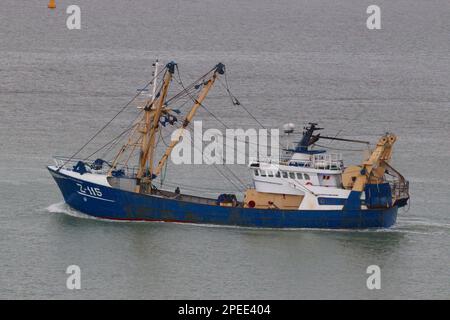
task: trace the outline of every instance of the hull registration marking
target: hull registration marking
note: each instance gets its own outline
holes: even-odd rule
[[[79,194],[83,196],[92,198],[109,202],[116,202],[113,200],[102,198],[103,195],[99,188],[88,187],[84,188],[82,184],[78,183],[77,184],[80,190],[76,192]]]

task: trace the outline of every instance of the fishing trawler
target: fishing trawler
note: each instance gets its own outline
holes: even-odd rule
[[[266,228],[316,228],[345,229],[386,228],[395,224],[398,209],[408,204],[409,188],[408,182],[390,163],[396,136],[388,133],[381,137],[361,164],[345,166],[341,154],[328,153],[326,149],[316,149],[316,142],[322,139],[350,140],[324,136],[316,132],[322,129],[314,122],[305,127],[300,141],[292,148],[286,148],[288,156],[281,159],[253,159],[248,165],[254,184],[246,189],[239,202],[239,195],[228,193],[221,194],[214,198],[202,197],[181,192],[179,188],[174,191],[158,187],[156,182],[162,173],[174,148],[181,140],[200,107],[204,107],[204,100],[217,79],[225,74],[225,66],[220,63],[187,87],[179,80],[183,90],[168,99],[168,88],[178,68],[176,63],[170,61],[160,72],[156,63],[153,79],[137,96],[152,86],[152,91],[143,102],[138,119],[126,130],[127,140],[111,161],[90,158],[80,159],[75,158],[78,152],[69,158],[55,157],[56,164],[48,167],[66,202],[69,206],[85,214],[99,218],[113,220],[177,222]],[[156,162],[156,149],[162,128],[181,123],[176,136],[166,147],[160,159]],[[190,97],[193,104],[180,123],[177,119],[181,112],[171,106],[173,101],[182,96]],[[137,166],[129,163],[133,153],[137,153]],[[160,73],[162,78],[157,84]]]

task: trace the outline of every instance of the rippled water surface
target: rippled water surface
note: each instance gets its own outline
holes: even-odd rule
[[[45,1],[23,1],[3,0],[0,4],[0,213],[0,298],[162,298],[244,298],[248,299],[351,298],[450,298],[450,278],[450,178],[448,167],[450,156],[450,3],[446,1],[376,1],[382,11],[382,29],[370,31],[365,26],[367,5],[355,0],[335,1],[273,0],[103,1],[97,0],[57,1],[57,10],[48,11]],[[235,95],[266,126],[278,127],[289,121],[301,126],[310,121],[320,122],[330,136],[339,132],[342,137],[375,141],[380,134],[390,130],[400,136],[395,146],[393,165],[410,180],[412,201],[409,211],[400,211],[397,225],[390,230],[368,231],[260,230],[256,229],[155,223],[117,223],[88,218],[66,207],[58,190],[45,168],[56,154],[71,154],[123,106],[150,77],[152,61],[157,57],[162,61],[176,60],[186,81],[208,70],[219,61],[227,65],[228,80]],[[219,190],[232,188],[211,166],[169,166],[168,181],[199,188],[197,193],[215,196]],[[206,101],[206,105],[230,128],[259,127],[242,109],[233,105],[218,85]],[[82,272],[82,290],[66,290],[66,267],[73,264],[79,265]],[[77,3],[81,9],[81,30],[67,30],[65,7]],[[382,282],[380,290],[368,290],[366,268],[373,264],[381,266]],[[86,150],[86,154],[110,139],[112,132],[105,132]],[[221,128],[205,110],[198,113],[208,126]],[[250,182],[246,166],[231,166],[246,182]],[[347,163],[361,161],[361,154],[345,151]],[[127,122],[119,120],[116,128],[123,128]]]

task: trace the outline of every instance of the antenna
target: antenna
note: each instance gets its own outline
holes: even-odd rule
[[[144,94],[144,92],[148,92],[149,90],[145,88],[143,89],[137,89],[138,92],[140,92],[140,96],[144,97],[143,101],[139,101],[138,104],[137,108],[140,109],[144,109],[147,107],[152,106],[152,105],[156,98],[157,82],[156,75],[158,75],[159,69],[160,64],[158,59],[156,59],[154,63],[152,63],[153,70],[152,73],[152,79],[153,79],[150,83],[151,86],[152,84],[152,92],[150,93]]]
[[[152,82],[152,90],[151,101],[152,103],[155,99],[155,97],[157,86],[157,79],[155,79],[155,77],[158,73],[158,69],[160,64],[158,59],[156,59],[156,60],[152,65],[154,69],[153,68],[152,77],[153,81]]]

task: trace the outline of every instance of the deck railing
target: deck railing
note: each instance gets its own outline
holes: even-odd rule
[[[342,156],[343,154],[331,153],[329,154],[321,154],[311,155],[311,159],[307,160],[298,160],[287,158],[274,159],[272,158],[251,158],[249,163],[260,163],[277,164],[293,166],[297,166],[317,169],[330,170],[342,170],[344,167]]]
[[[393,198],[397,200],[398,199],[409,198],[409,181],[401,179],[394,179],[396,180],[389,181],[389,183],[391,187],[391,191]]]
[[[297,160],[293,159],[289,161],[289,165],[294,166],[298,166],[326,170],[342,170],[344,166],[341,154],[332,153],[330,154],[320,154],[312,155],[310,160]]]
[[[62,156],[55,156],[53,157],[56,167],[62,167],[67,170],[71,170],[72,172],[74,166],[81,160],[85,164],[87,171],[93,173],[104,174],[108,173],[111,169],[107,164],[104,164],[101,169],[96,170],[93,164],[94,160],[85,159],[77,158],[70,158]],[[130,177],[134,177],[137,175],[138,167],[136,166],[131,166],[125,165],[121,163],[117,163],[116,167],[123,171],[125,176]]]

